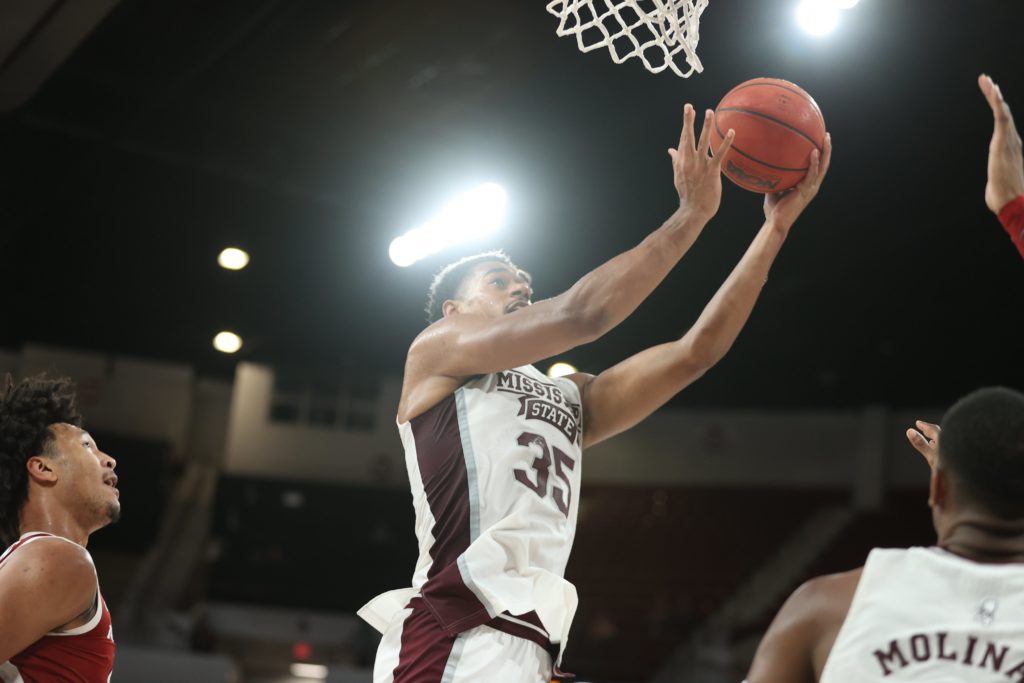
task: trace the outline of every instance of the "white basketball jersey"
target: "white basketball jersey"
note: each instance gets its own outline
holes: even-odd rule
[[[498,618],[541,629],[546,638],[564,649],[577,601],[575,587],[563,578],[575,533],[581,477],[582,408],[579,389],[570,379],[551,379],[530,365],[474,378],[426,412],[399,426],[413,497],[420,554],[412,581],[413,589],[384,594],[365,606],[359,614],[382,632],[412,594],[419,593],[448,632],[454,634]]]
[[[931,683],[991,683],[1024,682],[1024,564],[981,564],[937,548],[912,548],[908,549],[876,549],[870,553],[848,613],[824,667],[820,683],[847,683],[851,681],[927,681]]]

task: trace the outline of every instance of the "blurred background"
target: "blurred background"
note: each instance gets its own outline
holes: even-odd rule
[[[926,500],[927,468],[902,435],[916,417],[936,421],[953,399],[984,384],[1024,387],[1019,331],[1024,264],[982,199],[992,116],[975,83],[981,71],[997,79],[1011,105],[1024,112],[1024,71],[1018,42],[1024,7],[1018,0],[864,0],[836,13],[837,25],[808,23],[804,0],[711,0],[700,25],[701,75],[649,74],[635,59],[616,66],[605,50],[582,55],[540,1],[147,0],[9,0],[0,6],[0,373],[69,375],[77,381],[87,426],[118,463],[124,518],[90,541],[118,641],[115,683],[368,681],[378,637],[354,612],[378,592],[409,585],[416,556],[411,500],[394,419],[406,348],[422,327],[426,287],[441,265],[469,253],[500,246],[533,274],[537,298],[550,297],[659,226],[677,206],[666,149],[678,141],[683,103],[710,108],[735,84],[760,75],[786,78],[809,90],[823,110],[836,149],[829,178],[785,245],[751,320],[726,359],[647,422],[587,453],[575,550],[567,572],[581,599],[563,667],[592,682],[740,681],[761,634],[788,593],[808,576],[858,567],[874,545],[929,544],[934,540]],[[722,209],[684,260],[635,315],[605,338],[555,359],[591,373],[685,331],[740,257],[762,220],[760,197],[725,183]],[[467,203],[490,231],[397,266],[392,240]]]

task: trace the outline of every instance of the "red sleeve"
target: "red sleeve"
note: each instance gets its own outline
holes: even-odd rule
[[[998,215],[999,219],[1022,256],[1024,258],[1024,195],[1020,195],[1008,203],[1000,210]]]

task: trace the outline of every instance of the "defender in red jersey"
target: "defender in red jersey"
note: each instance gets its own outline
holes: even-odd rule
[[[986,204],[991,211],[997,215],[1020,253],[1024,258],[1024,156],[1021,138],[1017,130],[1009,107],[1003,98],[1000,88],[985,74],[979,77],[979,85],[993,112],[994,122],[993,136],[990,143],[988,163],[988,178],[985,193]]]
[[[119,518],[120,507],[114,459],[101,451],[81,425],[82,420],[76,409],[74,387],[70,380],[34,377],[15,384],[8,378],[0,396],[0,541],[7,549],[0,557],[0,681],[7,683],[109,683],[115,651],[110,616],[100,592],[96,570],[86,547],[90,534]]]

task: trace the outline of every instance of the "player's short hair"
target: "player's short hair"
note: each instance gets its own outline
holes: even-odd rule
[[[951,472],[956,480],[958,492],[966,495],[970,500],[1003,519],[1024,519],[1024,394],[1004,387],[987,387],[973,392],[960,399],[947,411],[942,420],[939,442],[939,461],[941,466]]]
[[[442,307],[445,301],[456,298],[459,289],[468,274],[475,266],[483,262],[494,261],[502,262],[517,271],[521,271],[502,250],[496,250],[468,256],[444,266],[435,276],[429,288],[427,303],[425,310],[428,324],[435,322],[443,317]],[[528,274],[523,273],[527,280],[531,279]]]
[[[28,378],[16,383],[8,375],[3,378],[0,390],[0,544],[6,547],[19,538],[19,516],[28,494],[28,478],[26,463],[30,457],[50,452],[54,440],[53,425],[63,423],[81,426],[82,418],[75,405],[75,384],[68,378],[49,379],[42,375]]]

